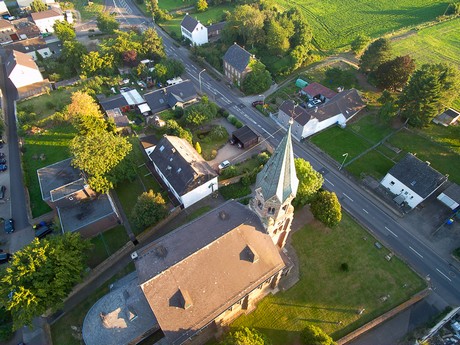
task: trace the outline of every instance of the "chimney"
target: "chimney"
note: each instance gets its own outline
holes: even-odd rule
[[[431,163],[428,161],[426,161],[426,163],[429,167]]]
[[[314,112],[317,113],[318,109],[318,106],[315,106],[314,110],[315,108]]]

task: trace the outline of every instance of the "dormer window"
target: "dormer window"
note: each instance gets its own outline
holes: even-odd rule
[[[273,207],[269,207],[268,210],[268,214],[273,215],[275,212],[275,208]]]

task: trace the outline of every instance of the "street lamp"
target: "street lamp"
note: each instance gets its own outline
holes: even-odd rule
[[[199,73],[199,79],[200,91],[200,95],[202,93],[201,78],[201,73],[207,70],[205,69],[204,69],[200,72]]]
[[[348,153],[344,153],[342,156],[344,157],[344,159],[339,169],[340,170],[342,169],[345,163],[346,159],[347,159],[349,154]]]

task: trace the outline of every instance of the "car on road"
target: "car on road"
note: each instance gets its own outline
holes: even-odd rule
[[[5,158],[5,153],[1,152],[0,153],[0,158]]]
[[[223,161],[223,162],[219,164],[218,169],[221,170],[222,170],[230,166],[231,165],[229,161],[227,160]]]
[[[259,105],[262,105],[263,107],[264,103],[264,102],[260,100],[252,102],[252,106],[255,107]]]
[[[6,160],[5,158],[0,158],[0,164],[5,165],[7,161]]]
[[[0,254],[0,264],[3,264],[9,262],[11,260],[12,256],[10,253],[6,253],[2,252]]]
[[[14,220],[12,219],[8,219],[4,221],[4,231],[7,233],[13,233],[14,231]]]
[[[2,185],[0,188],[0,200],[3,200],[5,196],[6,188],[6,186]]]
[[[312,108],[319,105],[320,104],[322,104],[322,101],[318,99],[312,99],[308,101],[307,106],[308,108]]]
[[[7,170],[7,165],[3,164],[0,164],[0,171],[3,172]]]

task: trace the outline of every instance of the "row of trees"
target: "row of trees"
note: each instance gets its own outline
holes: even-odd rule
[[[415,71],[415,62],[409,55],[391,58],[392,54],[390,41],[385,38],[380,38],[370,44],[362,55],[360,68],[363,72],[368,74],[371,79],[375,79],[378,86],[386,90],[380,99],[383,106],[380,110],[380,115],[386,119],[390,119],[398,114],[404,118],[408,119],[411,125],[418,127],[426,126],[437,115],[452,104],[459,94],[460,84],[460,73],[456,67],[445,64],[425,64]],[[388,91],[402,91],[399,96],[395,96]]]

